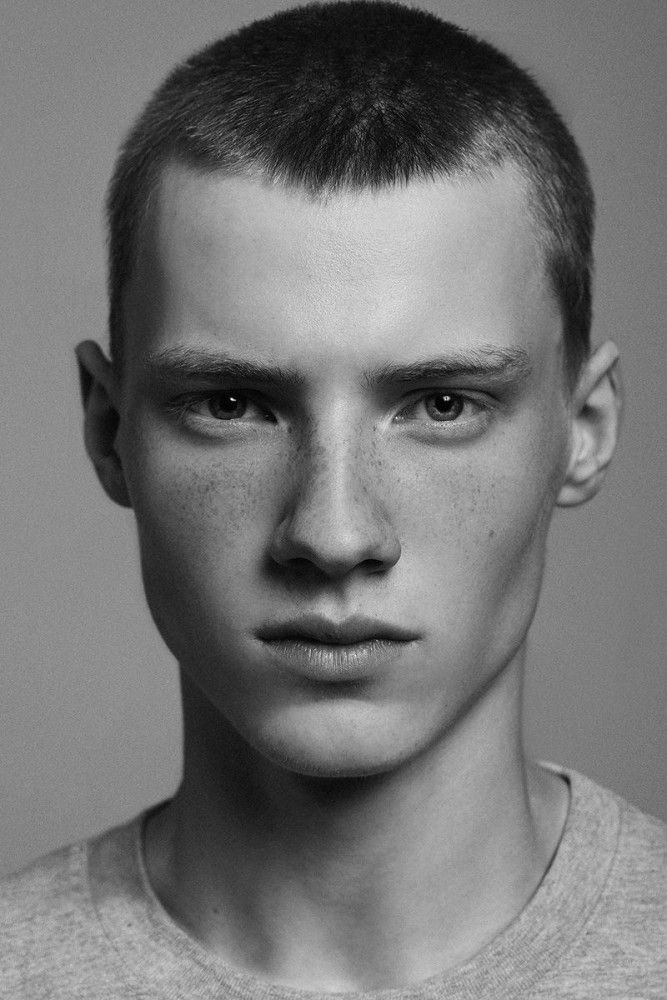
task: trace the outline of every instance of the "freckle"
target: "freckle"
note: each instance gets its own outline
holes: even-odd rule
[[[491,539],[495,537],[495,531],[494,529],[490,529],[489,534],[489,538]]]

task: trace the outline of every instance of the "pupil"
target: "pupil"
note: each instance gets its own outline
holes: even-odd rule
[[[463,408],[463,402],[460,397],[448,394],[439,394],[431,396],[429,401],[433,416],[437,418],[453,419],[459,416]]]
[[[241,416],[245,409],[245,403],[243,399],[231,394],[227,393],[217,395],[211,398],[209,402],[209,408],[213,416],[220,417]]]

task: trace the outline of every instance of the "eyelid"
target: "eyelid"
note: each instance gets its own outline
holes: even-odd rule
[[[421,403],[434,396],[447,395],[463,400],[465,404],[470,404],[477,407],[480,412],[489,412],[493,407],[494,401],[487,395],[483,397],[478,393],[472,391],[460,390],[447,387],[437,387],[418,390],[411,394],[411,398],[403,402],[395,418]],[[442,421],[442,423],[463,423],[465,419],[460,419],[456,421]],[[430,421],[435,424],[439,421]]]
[[[194,410],[195,405],[203,404],[214,396],[227,395],[243,399],[257,408],[266,420],[269,415],[275,422],[275,417],[270,408],[251,391],[237,388],[216,387],[208,389],[192,390],[181,394],[169,401],[167,405],[169,410],[176,415],[179,420],[183,421],[190,415],[200,419],[220,424],[229,423],[252,422],[239,417],[226,420],[217,419],[211,414],[207,415],[199,413]]]

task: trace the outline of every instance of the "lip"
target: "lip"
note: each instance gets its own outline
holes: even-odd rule
[[[279,669],[317,683],[361,682],[382,673],[390,663],[401,657],[418,637],[416,633],[378,619],[356,616],[337,621],[319,615],[307,615],[292,619],[269,623],[258,630],[256,635],[266,646],[272,660]]]
[[[371,642],[375,640],[398,643],[409,643],[420,637],[414,632],[379,619],[363,616],[353,616],[338,621],[319,615],[304,615],[298,617],[268,623],[257,630],[257,637],[267,642],[293,641],[305,643],[325,644],[331,646],[346,646]]]

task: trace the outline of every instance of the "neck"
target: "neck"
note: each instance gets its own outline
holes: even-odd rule
[[[413,983],[467,960],[516,916],[535,890],[555,849],[566,811],[564,784],[525,763],[521,750],[519,710],[522,663],[517,658],[445,737],[393,772],[364,778],[331,779],[306,777],[277,768],[251,750],[183,675],[185,754],[183,780],[174,800],[148,824],[145,857],[153,885],[172,916],[233,966],[282,985],[330,991],[376,989]]]

